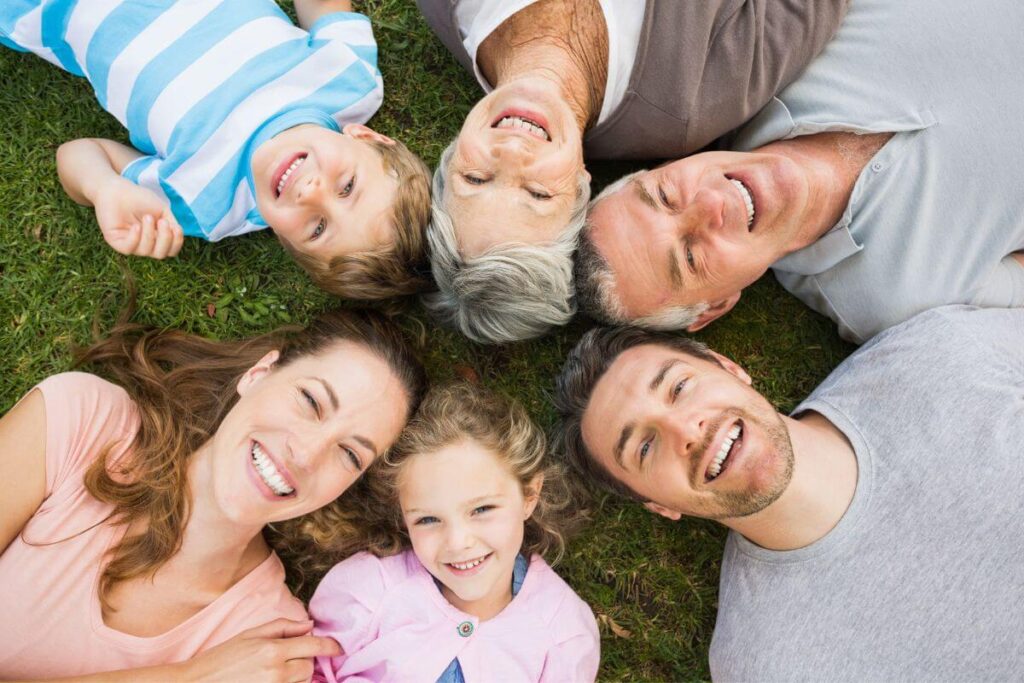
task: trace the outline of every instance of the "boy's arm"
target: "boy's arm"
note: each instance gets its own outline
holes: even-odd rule
[[[168,204],[161,197],[121,176],[121,171],[134,160],[142,156],[137,150],[113,141],[103,139],[85,138],[65,143],[57,150],[57,168],[61,183],[70,198],[82,205],[95,207],[96,216],[102,233],[108,244],[118,252],[160,259],[177,255],[183,243],[183,233]]]
[[[328,14],[340,12],[352,12],[351,0],[295,0],[294,3],[300,27],[308,31],[318,19]]]

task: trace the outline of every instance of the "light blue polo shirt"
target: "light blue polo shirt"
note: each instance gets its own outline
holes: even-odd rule
[[[91,82],[99,103],[128,129],[132,144],[146,155],[128,165],[121,174],[166,199],[186,234],[214,241],[267,226],[256,207],[250,157],[258,146],[283,130],[302,124],[316,124],[338,132],[344,123],[364,123],[380,106],[384,89],[377,65],[377,50],[369,19],[358,13],[331,13],[319,19],[308,32],[295,26],[273,0],[3,0],[0,4],[0,44],[32,52]]]
[[[828,131],[896,133],[862,170],[842,219],[817,242],[778,261],[772,266],[780,283],[812,308],[835,321],[843,338],[859,343],[921,311],[945,304],[963,303],[987,307],[1024,307],[1024,267],[1007,255],[1024,248],[1024,210],[1020,198],[1024,184],[1024,2],[1010,0],[856,0],[834,40],[799,79],[772,101],[737,137],[733,147],[747,152],[773,141]]]

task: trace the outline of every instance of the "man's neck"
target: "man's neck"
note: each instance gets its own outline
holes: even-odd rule
[[[771,143],[757,150],[787,156],[809,171],[813,182],[816,186],[812,188],[814,204],[813,213],[805,223],[805,229],[790,246],[790,253],[808,246],[816,241],[838,223],[849,203],[853,189],[864,168],[872,158],[891,137],[892,133],[857,134],[849,132],[825,132]]]
[[[857,460],[852,446],[843,434],[821,414],[810,412],[798,419],[784,418],[791,438],[794,455],[794,467],[791,481],[781,496],[764,510],[750,516],[723,520],[726,525],[759,546],[773,550],[791,550],[806,546],[822,538],[839,522],[853,498],[857,482]]]
[[[583,132],[596,123],[603,100],[607,77],[608,47],[607,27],[598,0],[538,0],[507,19],[480,44],[477,53],[477,62],[484,76],[494,88],[520,78],[541,77],[553,81],[558,85]]]

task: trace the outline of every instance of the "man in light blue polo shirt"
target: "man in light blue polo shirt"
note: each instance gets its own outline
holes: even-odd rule
[[[698,329],[732,309],[744,289],[771,267],[782,284],[811,307],[837,322],[841,336],[859,343],[921,311],[951,302],[991,307],[1024,307],[1024,212],[1016,205],[1024,177],[1024,113],[1023,44],[1024,6],[1015,0],[983,0],[967,3],[950,0],[858,0],[850,10],[835,39],[799,79],[776,98],[732,140],[735,152],[708,152],[621,179],[596,199],[577,260],[577,286],[581,307],[601,319],[664,329]]]

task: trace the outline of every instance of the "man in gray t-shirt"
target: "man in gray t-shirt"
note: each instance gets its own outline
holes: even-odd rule
[[[956,303],[993,307],[1024,307],[1024,214],[1016,200],[1024,180],[1024,79],[1020,75],[1024,54],[1024,4],[1017,0],[855,0],[834,39],[798,79],[771,101],[732,141],[733,152],[706,152],[631,176],[607,188],[593,206],[577,260],[579,305],[601,318],[665,329],[697,329],[732,309],[743,290],[771,267],[782,286],[837,324],[842,337],[857,343],[926,309]]]
[[[559,378],[556,402],[561,413],[563,450],[576,467],[593,480],[671,519],[687,515],[717,519],[731,529],[723,558],[718,619],[710,653],[712,676],[719,680],[1024,680],[1024,464],[1024,310],[953,306],[925,312],[875,338],[837,368],[790,417],[780,415],[749,386],[750,378],[735,364],[688,339],[631,329],[591,331],[578,343]]]

